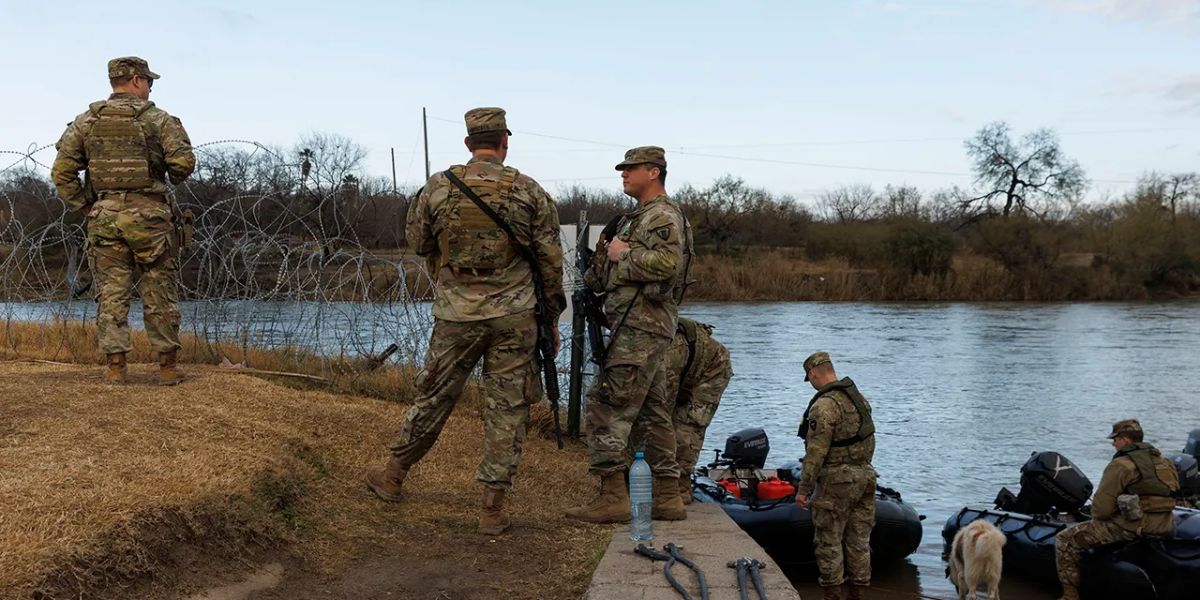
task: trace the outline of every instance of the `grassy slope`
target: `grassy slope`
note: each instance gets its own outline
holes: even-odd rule
[[[376,501],[361,482],[361,468],[381,459],[406,407],[392,402],[292,388],[257,378],[190,366],[196,377],[175,388],[152,387],[152,365],[133,365],[134,383],[122,387],[103,384],[98,367],[0,362],[0,565],[0,598],[27,598],[39,588],[46,597],[122,597],[121,586],[154,580],[157,598],[181,592],[176,558],[182,549],[232,567],[272,549],[292,555],[307,572],[334,576],[364,557],[385,555],[435,578],[439,568],[446,570],[445,585],[483,586],[481,593],[519,598],[574,598],[581,594],[609,536],[608,528],[573,525],[561,517],[563,509],[586,498],[591,488],[583,449],[554,450],[553,443],[533,435],[527,443],[521,476],[511,502],[517,530],[494,541],[474,533],[480,489],[474,478],[482,436],[477,401],[461,404],[434,450],[410,477],[407,501],[393,505]],[[466,563],[479,573],[473,578],[454,577]]]

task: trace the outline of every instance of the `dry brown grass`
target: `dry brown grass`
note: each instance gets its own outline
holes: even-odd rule
[[[879,273],[873,270],[851,268],[845,259],[830,259],[812,262],[786,250],[753,250],[736,257],[709,254],[698,256],[692,274],[696,282],[688,288],[687,298],[694,300],[725,301],[795,301],[818,300],[860,300],[869,298],[872,288],[879,279]]]
[[[366,556],[395,557],[397,568],[445,568],[448,579],[491,596],[519,598],[571,598],[580,596],[609,537],[609,528],[576,525],[562,519],[564,509],[585,500],[592,490],[584,452],[577,444],[558,452],[550,441],[534,435],[527,442],[521,473],[509,503],[517,525],[512,533],[493,542],[474,533],[480,489],[473,476],[481,453],[482,427],[475,400],[461,404],[431,454],[409,476],[406,501],[392,506],[374,499],[361,482],[362,467],[381,461],[406,407],[398,403],[280,385],[276,382],[192,365],[193,378],[174,388],[151,386],[153,366],[134,363],[129,386],[110,386],[100,380],[100,367],[0,362],[0,594],[0,598],[27,598],[40,589],[43,598],[123,597],[120,587],[151,577],[168,591],[178,589],[176,556],[181,546],[223,565],[251,559],[272,547],[296,556],[308,571],[332,576]],[[14,335],[24,358],[65,359],[77,344],[88,344],[86,327],[62,323],[51,328],[63,335],[11,324],[0,341],[11,359]],[[374,391],[402,389],[409,378],[388,367],[367,388]],[[463,565],[472,565],[473,578],[462,575]]]
[[[178,356],[181,363],[216,364],[225,358],[259,370],[300,373],[326,378],[330,383],[315,386],[301,379],[274,377],[270,379],[295,387],[318,387],[326,390],[387,399],[407,399],[413,397],[415,372],[411,366],[390,364],[387,368],[370,369],[365,359],[332,360],[308,352],[294,349],[264,350],[251,347],[244,349],[233,342],[215,344],[185,333],[180,335],[182,347]],[[94,322],[60,321],[48,324],[13,321],[0,322],[0,359],[33,359],[88,364],[102,364],[104,359],[97,349],[97,330]],[[135,329],[132,337],[134,349],[127,358],[132,363],[156,363],[157,357],[151,349],[144,331]],[[478,392],[469,387],[466,393],[467,400],[475,401]]]

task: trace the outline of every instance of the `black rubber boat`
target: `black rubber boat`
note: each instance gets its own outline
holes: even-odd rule
[[[960,528],[977,519],[989,520],[1006,534],[1008,540],[1004,550],[1004,576],[1015,575],[1043,582],[1048,586],[1058,587],[1054,545],[1058,533],[1077,522],[1087,519],[1090,507],[1085,504],[1091,495],[1092,485],[1085,475],[1066,458],[1054,452],[1034,453],[1022,469],[1020,494],[1015,495],[1003,488],[995,501],[995,508],[966,507],[948,519],[943,529],[943,556],[948,553],[954,535]],[[1083,559],[1083,594],[1084,599],[1113,598],[1134,598],[1150,600],[1195,600],[1200,597],[1200,511],[1181,507],[1174,511],[1176,528],[1172,537],[1164,539],[1144,539],[1094,550]],[[1175,460],[1184,484],[1195,483],[1195,456],[1191,461]],[[1191,473],[1181,472],[1190,466]]]
[[[812,513],[795,505],[795,485],[801,473],[801,462],[793,461],[774,469],[764,469],[769,444],[765,432],[757,427],[737,432],[727,439],[725,450],[714,462],[699,470],[694,478],[693,497],[697,502],[717,504],[781,566],[809,564],[814,562]],[[914,552],[921,543],[923,516],[903,501],[899,492],[879,486],[876,493],[876,524],[871,537],[872,561],[894,561],[903,559]]]

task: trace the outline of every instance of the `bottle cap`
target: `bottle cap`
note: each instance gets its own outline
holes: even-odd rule
[[[644,457],[644,451],[635,451],[635,459],[643,459]]]

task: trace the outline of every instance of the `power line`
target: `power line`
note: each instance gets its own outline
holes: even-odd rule
[[[886,173],[932,175],[955,177],[973,177],[973,173],[931,170],[865,166],[740,156],[691,151],[688,146],[667,148],[673,152],[681,155],[734,161],[843,170]],[[780,147],[791,145],[804,146],[872,144],[926,142],[963,141],[958,137],[911,138],[884,140],[859,140],[812,142],[799,142],[792,144],[759,144],[725,145],[719,147],[726,148]],[[536,137],[616,148],[630,148],[626,144],[546,134],[524,130],[514,130],[515,133]],[[1142,133],[1184,130],[1165,128],[1145,128],[1139,129],[1098,130],[1068,132],[1058,134],[1066,136],[1091,135],[1106,135],[1124,133]],[[1120,179],[1092,179],[1096,183],[1130,184],[1137,181]],[[459,121],[430,115],[430,119],[458,125]],[[578,178],[570,180],[599,179],[603,178]]]

